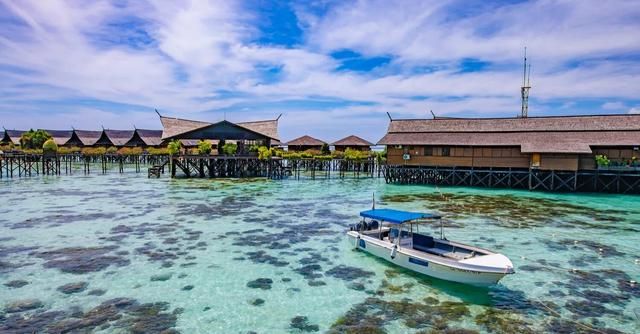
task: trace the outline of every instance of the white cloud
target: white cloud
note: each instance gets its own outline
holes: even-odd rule
[[[633,107],[635,108],[631,108],[628,112],[630,114],[640,114],[640,107]]]
[[[385,130],[386,112],[422,118],[431,109],[438,114],[513,115],[519,110],[520,62],[522,46],[528,45],[533,62],[531,104],[559,99],[569,112],[576,106],[565,102],[596,99],[613,100],[602,105],[605,110],[623,110],[637,101],[638,91],[634,83],[640,74],[637,63],[623,56],[640,51],[640,22],[635,19],[640,12],[640,4],[629,1],[603,4],[593,1],[570,2],[538,1],[493,7],[469,7],[465,2],[385,1],[338,2],[322,17],[300,6],[295,8],[305,34],[305,44],[291,48],[262,45],[255,43],[257,14],[251,11],[251,2],[227,1],[174,1],[144,0],[132,2],[123,7],[107,2],[34,1],[0,2],[0,84],[0,118],[6,126],[48,126],[41,115],[59,114],[60,126],[79,120],[89,126],[105,123],[114,128],[124,112],[101,108],[74,107],[70,101],[92,99],[133,106],[133,111],[126,113],[127,122],[150,126],[158,123],[151,111],[155,106],[166,113],[185,116],[241,104],[254,106],[247,111],[237,110],[236,119],[272,117],[283,111],[269,105],[279,101],[323,98],[369,103],[364,106],[348,106],[329,109],[310,106],[287,112],[282,121],[283,137],[307,131],[310,123],[329,137],[340,137],[363,125],[372,140]],[[370,56],[391,55],[390,70],[369,73],[334,70],[340,64],[327,53],[347,47]],[[466,58],[482,59],[495,64],[480,72],[458,73],[457,63]],[[135,39],[141,28],[153,41],[134,46],[112,41]],[[265,81],[256,67],[281,68],[277,80]],[[140,26],[131,31],[114,28],[112,23],[133,18]],[[441,69],[430,73],[415,73],[414,66],[435,66]],[[47,101],[59,102],[63,111],[42,107]],[[233,97],[221,98],[219,91],[231,92]],[[144,108],[149,108],[148,121],[143,120]],[[110,43],[95,39],[109,36]]]

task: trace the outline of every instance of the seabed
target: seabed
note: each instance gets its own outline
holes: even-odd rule
[[[133,172],[66,176],[44,176],[0,180],[0,333],[45,332],[150,333],[154,332],[209,333],[538,333],[634,333],[640,330],[640,256],[640,197],[631,195],[589,194],[565,194],[474,188],[389,185],[379,178],[310,180],[224,179],[149,179]],[[358,219],[358,211],[370,208],[372,192],[378,205],[410,210],[436,211],[449,218],[445,232],[449,238],[499,251],[513,260],[517,274],[504,278],[498,286],[481,289],[418,276],[358,251],[346,242],[344,230]]]

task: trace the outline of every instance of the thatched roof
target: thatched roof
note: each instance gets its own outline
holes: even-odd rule
[[[235,123],[238,125],[271,138],[279,141],[278,124],[278,119],[270,120],[249,122],[245,122]]]
[[[28,131],[20,130],[5,130],[5,137],[8,137],[8,141],[9,139],[13,144],[18,145],[20,144],[20,139],[23,133],[27,132]]]
[[[157,146],[162,144],[162,137],[163,131],[161,130],[138,129],[137,129],[135,130],[139,137],[144,141],[147,146]]]
[[[290,141],[286,143],[286,145],[291,146],[321,146],[326,143],[325,142],[307,135],[306,135],[299,137]]]
[[[162,139],[171,138],[186,133],[213,125],[218,123],[213,123],[183,119],[160,116],[160,118],[163,128]],[[250,122],[234,123],[234,124],[248,130],[279,141],[278,129],[278,119],[273,120],[259,121]]]
[[[341,139],[331,144],[334,146],[352,146],[350,147],[357,146],[372,146],[373,144],[362,138],[354,135],[349,136]]]
[[[623,114],[619,115],[593,115],[536,117],[520,118],[447,118],[392,120],[387,132],[392,133],[400,132],[404,133],[411,132],[528,132],[551,131],[605,131],[640,130],[640,115],[635,114]]]
[[[73,134],[73,130],[48,130],[44,129],[44,131],[51,135],[54,141],[57,145],[65,145],[71,138]]]
[[[591,146],[640,146],[640,115],[601,115],[597,116],[571,116],[512,118],[470,119],[392,120],[387,134],[377,143],[383,145],[442,145],[465,146],[520,146],[523,153],[591,153]]]
[[[84,146],[91,146],[95,144],[101,136],[102,135],[102,131],[83,130],[73,130]]]
[[[132,138],[134,134],[134,130],[117,130],[105,129],[104,132],[113,145],[118,146],[123,146]]]

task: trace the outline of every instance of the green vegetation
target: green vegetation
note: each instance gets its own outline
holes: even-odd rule
[[[146,149],[146,152],[151,155],[168,155],[169,153],[169,152],[168,148],[158,148],[150,147]]]
[[[174,140],[170,142],[167,147],[168,152],[170,155],[174,155],[179,153],[182,146],[181,142],[178,140]]]
[[[225,155],[234,155],[237,151],[237,145],[232,143],[227,143],[223,145],[222,149]]]
[[[20,144],[22,149],[27,149],[38,150],[42,148],[44,144],[47,140],[52,138],[50,134],[43,130],[39,130],[35,131],[32,129],[24,133],[23,133],[20,139]]]
[[[64,147],[64,146],[58,148],[58,153],[61,154],[73,154],[81,152],[81,149],[78,147]]]
[[[118,149],[116,147],[112,146],[107,148],[106,149],[106,153],[109,154],[114,154],[118,153]]]
[[[86,148],[82,148],[81,153],[88,156],[102,155],[106,154],[106,148],[104,147],[84,147]]]
[[[142,154],[143,151],[142,148],[138,147],[123,147],[117,150],[117,152],[118,154],[123,155],[138,155]]]
[[[57,153],[58,149],[58,146],[53,139],[48,139],[47,142],[46,140],[42,146],[42,148],[44,153]]]
[[[328,144],[324,143],[321,147],[321,154],[326,156],[331,154],[330,149]]]
[[[357,161],[365,160],[369,158],[369,151],[363,151],[347,148],[344,153],[344,159],[348,160]]]
[[[211,142],[203,140],[200,140],[198,143],[198,153],[201,155],[208,155],[210,154],[212,150],[212,146]]]
[[[607,167],[610,165],[610,161],[606,155],[596,155],[595,157],[596,163],[598,167]]]
[[[258,154],[258,158],[261,160],[267,160],[269,159],[276,154],[276,150],[272,148],[268,148],[265,146],[260,146],[257,150]]]

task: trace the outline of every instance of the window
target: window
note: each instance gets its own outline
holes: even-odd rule
[[[432,156],[433,154],[433,147],[429,146],[425,146],[427,147],[424,147],[424,156]]]
[[[448,147],[443,147],[442,150],[442,154],[440,155],[445,156],[450,156],[450,148]]]

